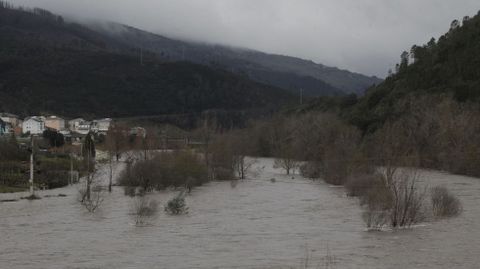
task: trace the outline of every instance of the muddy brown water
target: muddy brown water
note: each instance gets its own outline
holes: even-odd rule
[[[151,199],[156,199],[162,206],[157,218],[150,221],[150,225],[143,227],[133,226],[132,209],[132,198],[124,196],[122,188],[115,187],[113,193],[107,195],[100,211],[90,215],[76,200],[78,187],[74,186],[61,189],[39,192],[40,196],[64,194],[68,197],[50,197],[35,201],[21,200],[17,202],[0,203],[0,268],[24,269],[33,268],[272,268],[300,268],[307,251],[312,269],[323,263],[328,252],[334,257],[336,268],[480,268],[480,179],[452,175],[430,171],[423,171],[422,175],[430,186],[447,185],[463,202],[464,211],[461,216],[452,219],[432,221],[407,230],[374,232],[367,232],[361,218],[361,209],[356,198],[347,198],[343,189],[332,187],[322,182],[313,182],[296,175],[293,179],[272,168],[272,160],[262,159],[255,166],[256,175],[251,180],[241,181],[234,187],[228,182],[213,182],[195,189],[187,198],[189,214],[182,216],[170,216],[163,213],[163,204],[177,192],[166,191],[150,195]],[[15,199],[25,194],[2,194],[0,199]]]

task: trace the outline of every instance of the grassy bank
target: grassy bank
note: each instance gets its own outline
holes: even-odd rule
[[[9,193],[22,192],[27,190],[27,188],[19,187],[15,187],[0,185],[0,193]]]

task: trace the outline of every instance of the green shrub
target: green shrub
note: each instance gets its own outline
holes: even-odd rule
[[[185,198],[185,194],[184,192],[180,192],[177,196],[168,201],[167,205],[165,207],[165,211],[169,214],[174,215],[187,214],[188,212],[188,208],[186,205]]]

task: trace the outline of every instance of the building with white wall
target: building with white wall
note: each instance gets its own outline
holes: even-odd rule
[[[45,131],[45,124],[44,117],[41,117],[35,116],[33,117],[29,117],[24,120],[22,127],[22,131],[24,134],[28,133],[36,135],[41,134]]]
[[[21,127],[22,123],[22,120],[16,115],[9,113],[7,113],[3,112],[5,113],[0,113],[0,119],[4,121],[5,123],[9,123],[13,128],[17,127]]]
[[[93,132],[106,134],[111,126],[112,120],[111,118],[107,118],[103,119],[95,120],[92,122],[91,129]]]

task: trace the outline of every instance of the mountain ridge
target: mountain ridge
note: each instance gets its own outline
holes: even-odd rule
[[[150,57],[141,62],[129,47],[115,41],[106,39],[101,35],[80,25],[64,22],[63,18],[44,10],[22,10],[7,8],[0,6],[0,110],[26,115],[51,113],[72,117],[84,115],[120,117],[125,116],[189,113],[200,113],[207,110],[234,110],[238,111],[254,109],[273,110],[284,104],[289,103],[295,96],[275,87],[259,83],[224,70],[187,62],[166,62]],[[108,46],[114,44],[113,49]]]
[[[291,56],[267,53],[255,50],[222,45],[210,44],[203,42],[183,41],[166,37],[162,35],[149,32],[130,26],[113,22],[103,23],[90,23],[86,26],[121,42],[158,53],[163,59],[171,61],[185,60],[213,66],[217,65],[241,74],[246,74],[251,78],[260,82],[273,83],[265,78],[258,73],[268,74],[276,79],[285,78],[286,73],[293,77],[289,80],[297,79],[297,83],[274,85],[296,93],[305,86],[305,80],[317,80],[314,86],[309,86],[304,89],[310,96],[329,95],[339,95],[353,93],[360,95],[369,87],[383,81],[375,76],[370,77],[357,73],[334,67],[330,67],[307,60]]]

